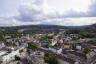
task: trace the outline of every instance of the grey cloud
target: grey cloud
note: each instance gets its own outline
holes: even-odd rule
[[[33,4],[40,5],[42,5],[44,1],[45,0],[34,0]]]
[[[15,17],[17,20],[24,21],[39,21],[40,20],[42,16],[42,11],[38,8],[40,7],[34,6],[30,7],[26,6],[21,6],[19,9],[19,16]]]
[[[66,11],[68,12],[60,17],[66,17],[64,18],[68,17],[72,18],[73,17],[85,17],[86,15],[86,13],[81,12],[77,12],[73,10],[68,10],[70,11]]]
[[[87,12],[87,16],[96,17],[96,0],[92,0],[92,4],[93,3],[89,8],[89,11]]]

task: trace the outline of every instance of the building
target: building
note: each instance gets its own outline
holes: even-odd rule
[[[71,49],[72,47],[72,45],[66,44],[64,44],[64,49]]]
[[[6,46],[5,45],[2,41],[2,43],[0,43],[0,49]]]
[[[15,56],[18,55],[16,56],[20,56],[20,50],[24,50],[26,48],[24,46],[20,46],[18,47],[11,47],[11,49],[10,50],[12,51],[7,50],[2,51],[4,52],[1,51],[0,56],[0,61],[1,63],[0,64],[4,64],[8,63],[13,60],[15,60]]]
[[[90,51],[90,52],[86,54],[87,59],[89,59],[96,55],[96,52],[92,51]]]

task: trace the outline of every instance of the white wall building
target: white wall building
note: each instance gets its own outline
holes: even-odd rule
[[[93,57],[95,54],[96,56],[96,53],[93,51],[92,51],[87,54],[86,55],[87,59],[89,59]]]
[[[5,44],[4,43],[0,43],[0,48],[6,47],[5,46]]]
[[[3,63],[0,63],[1,64],[5,64],[13,60],[15,60],[15,55],[19,56],[20,54],[20,52],[18,51],[25,49],[25,47],[18,47],[18,49],[16,49],[14,48],[11,53],[8,53],[8,51],[3,51],[5,52],[0,51],[3,53],[0,53],[1,57],[0,55],[0,61]]]

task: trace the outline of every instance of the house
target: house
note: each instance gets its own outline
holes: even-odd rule
[[[57,49],[57,52],[58,54],[62,53],[62,49],[61,47],[58,51]]]
[[[0,42],[0,48],[6,47],[4,46],[6,45],[2,42],[1,44]]]
[[[82,50],[82,46],[78,45],[76,45],[76,49],[78,50]]]
[[[73,39],[72,38],[68,36],[68,37],[65,38],[65,41],[69,41]]]
[[[0,56],[1,56],[7,53],[7,51],[0,51]]]
[[[78,38],[78,34],[70,34],[70,37],[73,38]]]
[[[71,49],[72,47],[72,46],[68,44],[64,44],[64,49]]]
[[[76,43],[75,46],[76,49],[78,50],[82,50],[82,44],[80,43]]]
[[[90,52],[86,54],[87,59],[89,59],[95,56],[96,54],[96,52],[92,51],[90,51]]]
[[[81,51],[86,45],[83,43],[76,43],[74,44],[73,45],[76,50],[77,50]]]
[[[52,44],[50,45],[54,46],[57,42],[57,40],[52,39]]]

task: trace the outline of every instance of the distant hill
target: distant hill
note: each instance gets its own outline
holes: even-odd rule
[[[69,28],[65,26],[53,25],[24,25],[22,26],[15,26],[9,27],[11,26],[7,27],[0,27],[1,28],[6,28],[4,29],[10,28],[23,29],[32,29],[30,28],[35,29],[58,29],[62,28],[60,29]]]
[[[30,33],[28,32],[32,33],[30,32],[35,33],[47,33],[58,32],[62,30],[64,30],[70,28],[65,26],[51,25],[23,25],[25,26],[20,26],[6,27],[0,27],[1,31],[0,32],[2,33],[6,32],[4,33],[10,33],[8,32],[12,33],[20,31],[20,30],[24,32],[25,33]]]
[[[85,29],[86,31],[96,33],[96,24],[92,24],[94,25],[87,26]]]
[[[96,33],[96,24],[92,24],[94,25],[80,26],[66,26],[52,25],[27,25],[19,26],[5,27],[0,27],[0,34],[11,33],[15,33],[19,31],[20,33],[20,30],[24,32],[25,33],[47,33],[58,32],[64,30],[70,30],[75,33],[77,30],[77,32],[84,31]]]

